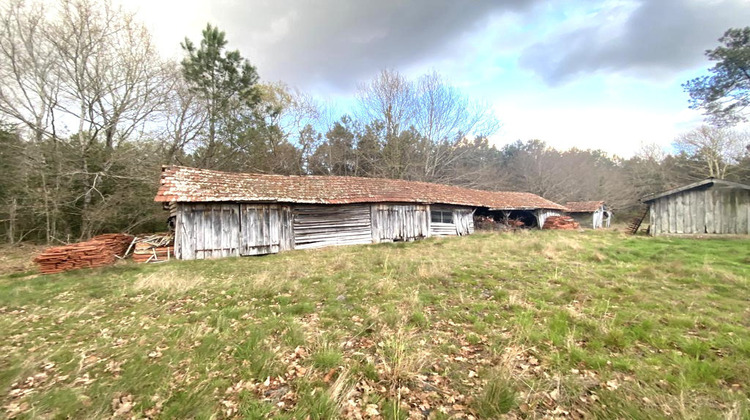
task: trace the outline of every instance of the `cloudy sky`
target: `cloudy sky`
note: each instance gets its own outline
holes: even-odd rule
[[[181,54],[179,43],[186,36],[198,42],[201,30],[209,21],[226,32],[232,49],[237,49],[256,66],[265,81],[282,81],[346,108],[358,83],[372,78],[381,68],[391,68],[413,77],[435,69],[471,97],[491,102],[503,126],[493,140],[499,145],[517,140],[540,139],[558,148],[597,148],[628,157],[644,143],[658,143],[668,148],[675,136],[702,123],[701,113],[687,109],[687,96],[681,86],[686,80],[704,74],[709,66],[703,52],[718,45],[717,40],[727,28],[750,25],[750,0],[418,0],[408,1],[382,0],[122,0],[149,27],[162,52],[178,58]]]

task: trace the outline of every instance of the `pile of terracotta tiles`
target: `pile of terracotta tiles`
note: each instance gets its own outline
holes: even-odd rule
[[[48,248],[41,254],[35,258],[34,262],[38,264],[42,273],[47,274],[57,273],[82,268],[99,267],[114,264],[118,256],[122,258],[133,240],[133,236],[125,234],[103,234],[95,237],[88,241]]]
[[[166,261],[174,258],[174,249],[173,245],[174,239],[174,234],[155,234],[147,236],[137,237],[134,242],[133,257],[133,261],[140,263]]]
[[[576,230],[580,228],[580,224],[572,218],[568,216],[551,216],[546,219],[542,229],[565,230]]]

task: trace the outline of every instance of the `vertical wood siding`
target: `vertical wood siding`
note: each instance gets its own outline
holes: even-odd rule
[[[176,257],[182,259],[199,259],[216,258],[239,255],[240,241],[240,229],[239,206],[235,204],[180,204],[178,207],[176,225]]]
[[[422,205],[375,204],[371,206],[372,218],[372,236],[373,242],[404,241],[408,241],[423,238],[429,236],[429,206]]]
[[[600,208],[592,214],[592,220],[593,224],[592,228],[594,229],[598,229],[602,228],[604,212],[602,208]]]
[[[737,188],[718,188],[714,186],[706,189],[696,189],[684,191],[657,199],[650,203],[650,222],[652,235],[669,234],[750,234],[750,191]]]
[[[392,204],[336,205],[299,205],[216,203],[179,203],[177,207],[175,252],[178,259],[201,259],[243,255],[257,255],[275,253],[285,250],[315,248],[336,245],[364,244],[385,241],[410,241],[430,236],[463,235],[474,233],[473,209],[462,207],[440,206],[436,209],[452,213],[453,223],[431,223],[430,205]]]
[[[456,226],[456,235],[466,235],[474,233],[474,222],[473,220],[474,210],[463,208],[454,209],[454,222]]]
[[[280,206],[272,205],[242,204],[240,207],[241,221],[240,234],[240,255],[260,255],[279,252],[281,247]]]
[[[294,249],[301,249],[315,248],[336,245],[363,244],[372,243],[371,216],[371,205],[310,206],[294,206],[293,213]]]

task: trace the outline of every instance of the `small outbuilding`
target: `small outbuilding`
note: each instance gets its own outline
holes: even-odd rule
[[[569,215],[579,223],[584,228],[600,229],[604,227],[609,228],[611,223],[612,213],[610,209],[606,205],[604,201],[584,201],[582,202],[569,202],[564,206],[568,208]]]
[[[287,250],[314,248],[327,246],[415,240],[432,236],[466,235],[474,232],[473,216],[478,210],[484,214],[521,212],[533,218],[537,226],[543,226],[545,217],[562,213],[565,207],[530,193],[484,191],[430,183],[387,179],[331,176],[293,176],[235,173],[175,166],[162,168],[161,185],[155,199],[169,209],[175,232],[175,256],[180,259],[199,259],[232,256],[269,254]]]
[[[649,231],[651,235],[673,234],[750,234],[750,186],[738,183],[715,179],[708,179],[646,197],[641,201],[649,206],[650,222]]]

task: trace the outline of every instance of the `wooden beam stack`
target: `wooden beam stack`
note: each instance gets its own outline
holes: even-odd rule
[[[137,237],[134,242],[133,255],[133,260],[138,263],[167,261],[174,258],[174,236],[171,232],[167,234],[155,234],[147,236]]]
[[[88,241],[48,248],[41,254],[34,259],[43,274],[52,274],[82,268],[99,267],[114,264],[118,256],[123,256],[133,240],[133,236],[125,234],[103,234],[95,237]]]
[[[542,229],[563,230],[576,230],[580,228],[580,224],[572,218],[568,216],[551,216],[546,219]]]

